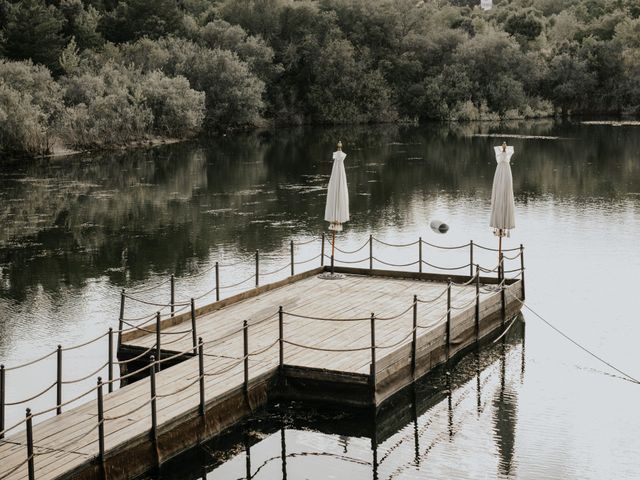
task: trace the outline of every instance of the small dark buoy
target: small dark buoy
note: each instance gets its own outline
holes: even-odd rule
[[[445,233],[449,230],[449,226],[445,223],[439,220],[432,220],[430,224],[431,229],[438,233]]]

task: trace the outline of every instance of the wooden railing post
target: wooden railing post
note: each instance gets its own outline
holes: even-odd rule
[[[161,358],[161,315],[159,311],[156,314],[156,358],[158,362],[155,369],[158,373],[161,369],[161,366],[160,362]]]
[[[290,242],[290,256],[291,272],[291,276],[293,276],[295,271],[294,266],[295,266],[294,257],[294,243],[292,239]]]
[[[155,373],[156,371],[154,363],[155,363],[155,358],[152,354],[150,357],[150,369],[149,373],[150,383],[150,393],[151,397],[150,401],[151,407],[151,439],[153,442],[155,447],[157,448],[157,420],[156,397],[156,382]]]
[[[375,314],[371,312],[371,318],[370,322],[371,330],[370,335],[371,333],[371,359],[370,374],[372,393],[374,406],[376,401],[375,394],[376,396],[376,351],[375,328]]]
[[[255,255],[255,286],[258,287],[259,285],[259,250],[256,250]]]
[[[6,388],[5,384],[6,380],[5,373],[5,366],[2,364],[0,364],[0,433],[0,439],[4,439],[5,419],[5,392]]]
[[[174,274],[171,274],[170,279],[170,307],[171,317],[174,317],[175,311],[175,279]]]
[[[284,364],[284,329],[283,316],[284,314],[282,306],[279,306],[278,314],[279,328],[279,364],[280,372],[281,376]]]
[[[325,235],[326,234],[322,233],[321,240],[321,254],[320,258],[321,258],[320,266],[324,266],[325,246]]]
[[[446,358],[449,362],[450,354],[450,347],[451,325],[451,296],[452,282],[449,277],[447,287],[447,310],[446,333]]]
[[[423,269],[423,250],[422,252],[423,244],[422,237],[419,237],[419,243],[418,241],[419,249],[419,272],[422,273]]]
[[[524,302],[525,298],[525,277],[524,256],[524,248],[522,244],[520,244],[520,252],[521,274],[521,285],[522,299]]]
[[[198,339],[198,346],[199,368],[199,373],[200,407],[200,415],[203,416],[205,415],[205,393],[204,370],[204,355],[203,340],[200,336]]]
[[[102,468],[104,468],[105,454],[104,420],[103,390],[103,385],[101,377],[98,377],[97,382],[97,397],[98,419],[98,430],[99,452],[98,458]]]
[[[417,352],[417,311],[418,299],[417,295],[414,295],[413,300],[413,317],[412,348],[412,356],[411,365],[412,377],[415,381],[416,362]]]
[[[194,350],[194,355],[196,354],[197,350],[197,332],[196,321],[195,306],[195,302],[194,298],[190,298],[191,316],[192,338],[192,343]]]
[[[113,378],[114,380],[113,373],[114,354],[113,345],[113,329],[109,327],[108,334],[108,343],[109,341],[108,350],[108,381],[109,379],[108,388],[108,392],[111,393],[113,392]]]
[[[475,326],[476,342],[480,341],[479,340],[480,328],[480,268],[479,264],[476,264],[476,276],[475,289],[476,293],[475,312]]]
[[[369,269],[372,270],[373,268],[373,236],[374,235],[370,234],[369,239]]]
[[[473,277],[474,256],[474,243],[471,239],[469,245],[470,249],[469,253],[470,255],[470,259],[469,263],[470,273],[469,272],[470,277]]]
[[[215,279],[216,297],[216,301],[220,301],[220,290],[219,269],[219,262],[215,261]]]
[[[62,412],[62,358],[62,346],[58,344],[56,353],[57,363],[57,368],[56,391],[56,415],[60,415]]]
[[[249,382],[249,357],[248,334],[248,324],[247,320],[243,320],[243,342],[244,364],[244,388],[245,394],[248,400]]]
[[[29,480],[35,480],[34,450],[33,445],[33,434],[32,417],[30,408],[26,408],[26,426],[27,448],[28,474]]]

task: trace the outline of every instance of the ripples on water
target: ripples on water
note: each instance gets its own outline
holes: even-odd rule
[[[356,249],[372,232],[389,242],[412,242],[419,236],[432,243],[463,244],[470,239],[490,246],[496,241],[487,227],[491,184],[495,164],[491,147],[504,132],[516,149],[513,166],[518,226],[506,246],[526,245],[527,301],[554,324],[638,377],[637,287],[640,190],[640,131],[637,126],[591,126],[541,122],[497,126],[339,129],[278,131],[226,138],[211,142],[29,163],[20,161],[3,165],[0,174],[0,268],[0,361],[12,366],[63,345],[77,343],[117,325],[119,289],[147,288],[175,273],[179,300],[205,292],[213,287],[211,268],[216,261],[247,264],[221,270],[222,282],[234,283],[252,275],[254,250],[261,249],[261,267],[268,273],[288,261],[288,240],[307,240],[323,231],[324,189],[331,166],[330,154],[338,137],[346,146],[352,220],[337,240],[344,249]],[[210,478],[246,478],[247,470],[246,445],[250,445],[250,474],[257,478],[393,478],[640,478],[639,387],[605,374],[603,366],[576,349],[525,311],[526,343],[523,328],[505,344],[482,349],[479,362],[470,354],[449,374],[434,375],[416,389],[416,401],[406,397],[376,419],[348,412],[309,412],[307,408],[284,406],[266,411],[247,426],[248,436],[236,431],[193,452],[188,472],[170,465],[161,478],[199,478],[207,469]],[[54,380],[54,362],[46,362],[19,374],[7,374],[8,400],[29,396]],[[107,345],[70,352],[64,357],[69,376],[81,377],[104,359]],[[376,246],[376,256],[405,264],[418,254]],[[426,250],[430,262],[451,266],[468,262],[465,251],[457,258]],[[318,255],[319,242],[296,248],[297,260]],[[431,232],[428,222],[436,217],[452,227],[445,236]],[[160,303],[169,301],[167,284],[149,294]],[[493,266],[493,254],[477,254],[476,261]],[[52,405],[54,394],[30,407],[37,409]],[[94,383],[65,389],[65,399]],[[129,305],[130,316],[146,313],[142,306]],[[12,419],[24,415],[23,406],[8,411]],[[285,439],[286,473],[282,468],[282,431]],[[482,387],[478,405],[477,366]],[[533,136],[560,137],[556,140],[529,138]],[[419,408],[411,419],[413,403]]]

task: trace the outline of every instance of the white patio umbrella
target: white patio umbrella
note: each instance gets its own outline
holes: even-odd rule
[[[333,165],[328,187],[325,214],[325,220],[330,223],[328,228],[332,231],[332,246],[331,259],[332,275],[333,275],[335,244],[335,235],[337,231],[342,231],[342,224],[349,220],[349,200],[347,182],[344,161],[346,155],[342,150],[342,143],[339,141],[337,145],[337,149],[333,154]]]
[[[495,235],[499,237],[498,259],[499,263],[498,274],[503,279],[503,271],[502,238],[510,236],[510,230],[515,228],[515,207],[513,189],[513,182],[510,164],[510,160],[514,152],[514,147],[503,143],[502,146],[498,146],[494,147],[496,156],[497,165],[494,177],[493,184],[491,202],[491,212],[490,225],[493,229]]]

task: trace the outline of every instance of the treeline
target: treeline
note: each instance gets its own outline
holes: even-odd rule
[[[159,138],[184,138],[200,134],[267,124],[413,122],[430,119],[456,121],[508,119],[583,113],[640,113],[640,3],[636,0],[495,0],[493,9],[486,12],[475,6],[480,1],[446,0],[0,0],[0,145],[4,151],[34,154],[47,153],[61,145],[77,149],[100,148]]]

